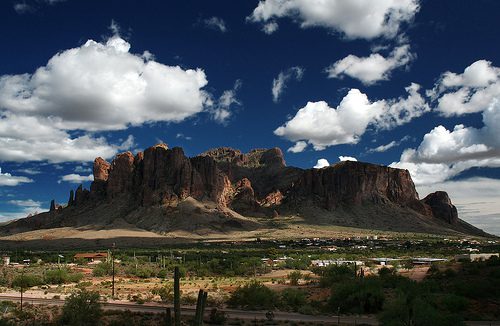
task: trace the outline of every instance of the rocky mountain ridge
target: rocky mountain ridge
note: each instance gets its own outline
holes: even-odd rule
[[[10,224],[10,230],[20,230],[101,223],[110,223],[114,218],[123,217],[129,222],[154,231],[168,232],[172,226],[173,215],[177,219],[189,219],[190,215],[203,216],[213,215],[218,216],[207,220],[210,227],[243,227],[247,225],[258,228],[258,223],[245,220],[238,217],[272,218],[297,214],[308,215],[309,208],[321,211],[324,216],[334,216],[340,211],[348,215],[351,208],[375,207],[383,207],[384,215],[401,214],[415,215],[421,223],[438,228],[445,228],[459,232],[477,234],[483,232],[460,220],[455,207],[445,192],[434,192],[421,201],[408,171],[366,163],[346,161],[325,168],[305,170],[286,166],[282,151],[278,148],[253,150],[246,154],[230,148],[216,148],[190,158],[185,155],[182,148],[176,147],[170,149],[164,144],[158,144],[134,155],[130,152],[118,154],[110,163],[100,157],[95,159],[93,167],[94,180],[88,190],[80,186],[70,193],[67,205],[63,207],[52,202],[51,211]],[[196,202],[197,208],[188,214],[182,208],[188,202]],[[145,211],[155,216],[148,221]],[[0,232],[10,232],[7,225]],[[366,216],[376,221],[378,216]]]

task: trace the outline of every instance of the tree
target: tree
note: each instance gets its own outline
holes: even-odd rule
[[[61,324],[75,326],[89,326],[98,324],[102,313],[101,305],[99,301],[99,293],[97,292],[83,290],[79,292],[71,294],[65,301],[62,312],[61,320]]]

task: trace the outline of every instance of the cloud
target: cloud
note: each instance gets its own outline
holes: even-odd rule
[[[393,50],[387,58],[377,53],[373,53],[368,57],[359,57],[352,54],[336,62],[326,69],[329,78],[337,78],[342,79],[346,75],[352,78],[360,80],[364,85],[371,85],[379,81],[388,80],[392,71],[398,68],[405,67],[413,59],[414,55],[410,53],[410,45],[402,45]]]
[[[14,10],[19,14],[23,14],[30,13],[36,11],[34,7],[25,2],[18,2],[13,5]]]
[[[449,71],[442,74],[432,90],[427,91],[427,95],[430,96],[433,101],[437,101],[437,110],[445,117],[455,116],[484,111],[491,103],[496,98],[500,98],[500,68],[492,66],[491,61],[479,60],[465,68],[463,73],[457,74]]]
[[[37,1],[29,0],[25,0],[23,1],[15,2],[13,6],[14,10],[19,14],[23,14],[36,12],[40,7],[40,6],[45,4],[48,5],[54,5],[58,3],[66,1],[67,0],[35,0]]]
[[[187,136],[182,133],[177,133],[176,136],[177,139],[181,139],[190,140],[193,138],[191,136]]]
[[[0,212],[0,222],[5,221],[13,220],[25,217],[29,215],[33,215],[48,209],[42,207],[42,203],[38,201],[35,201],[31,199],[25,200],[11,200],[7,202],[7,204],[15,207],[9,211]]]
[[[284,91],[287,86],[286,84],[292,79],[299,81],[302,79],[305,70],[301,67],[295,66],[297,67],[292,67],[284,71],[280,72],[277,78],[273,79],[272,88],[273,101],[276,103],[278,102],[280,97]]]
[[[329,164],[328,160],[321,158],[323,159],[318,159],[317,163],[316,164],[316,165],[312,168],[319,169],[330,166],[330,162]]]
[[[287,152],[298,153],[302,152],[306,149],[308,145],[307,142],[303,141],[299,141],[295,143],[295,145],[289,148],[288,148]]]
[[[430,110],[425,101],[419,93],[420,85],[413,84],[407,88],[408,97],[370,102],[366,94],[361,93],[358,89],[351,89],[336,108],[332,108],[325,101],[313,102],[308,102],[306,106],[300,109],[295,116],[274,131],[275,134],[291,141],[306,141],[313,146],[315,150],[322,150],[327,147],[342,144],[357,144],[361,137],[366,131],[370,124],[376,129],[390,129],[406,123]]]
[[[357,161],[357,159],[353,157],[347,156],[339,156],[339,161]]]
[[[279,29],[279,25],[275,22],[270,22],[263,25],[262,30],[263,32],[269,35],[275,32]]]
[[[117,152],[133,145],[133,138],[129,137],[123,144],[109,144],[105,138],[96,136],[94,132],[125,129],[131,126],[138,126],[159,121],[180,122],[203,111],[209,96],[202,88],[208,83],[202,69],[183,69],[178,66],[168,66],[129,52],[130,44],[116,34],[102,44],[91,40],[79,47],[63,51],[53,56],[46,65],[39,68],[32,74],[8,75],[0,76],[0,161],[31,161],[48,160],[53,162],[93,160],[95,156],[111,157]],[[224,93],[219,105],[224,105],[230,96]]]
[[[17,172],[30,175],[37,175],[42,173],[39,169],[33,168],[25,168],[23,169],[17,169],[16,172]]]
[[[496,179],[479,177],[475,177],[462,180],[446,181],[434,184],[417,186],[417,190],[422,199],[428,194],[438,190],[446,191],[452,199],[454,204],[458,210],[460,218],[488,232],[500,235],[500,180]]]
[[[219,123],[224,125],[228,122],[232,115],[232,108],[235,106],[241,106],[242,104],[237,98],[237,92],[241,87],[242,83],[241,80],[236,80],[235,84],[231,90],[225,90],[219,98],[218,100],[214,101],[211,100],[207,103],[210,107],[209,111],[211,114],[213,120]]]
[[[0,169],[0,186],[16,186],[23,183],[29,183],[33,182],[33,180],[29,178],[22,176],[14,176],[9,173],[2,173],[1,168]]]
[[[81,166],[77,166],[74,171],[76,173],[85,173],[92,172],[92,168],[88,167]]]
[[[27,200],[10,200],[6,203],[13,205],[21,207],[28,207],[30,208],[37,207],[37,208],[41,206],[41,202],[32,200],[33,199],[29,199]]]
[[[445,181],[473,167],[500,167],[500,132],[500,101],[495,99],[483,113],[483,128],[466,127],[462,125],[456,125],[452,131],[440,125],[436,127],[424,136],[422,141],[416,149],[406,149],[402,154],[399,162],[394,162],[391,166],[408,169],[417,184],[429,184]]]
[[[261,0],[248,19],[252,21],[264,24],[275,23],[277,19],[287,17],[300,24],[301,28],[320,26],[339,33],[349,39],[363,38],[370,39],[381,37],[391,38],[398,34],[402,24],[410,22],[419,10],[419,0],[382,0],[378,1],[366,0],[347,1],[343,0],[316,1],[304,0]]]
[[[85,182],[92,181],[94,180],[94,178],[92,174],[90,174],[87,176],[76,174],[69,174],[61,177],[58,183],[65,182],[71,183],[78,184]]]
[[[165,121],[179,122],[203,110],[203,104],[207,96],[201,89],[207,84],[205,73],[201,69],[185,70],[177,66],[169,66],[153,61],[146,61],[139,55],[129,53],[130,44],[118,36],[113,36],[104,43],[100,43],[90,40],[80,47],[62,51],[51,58],[46,66],[38,68],[34,74],[6,75],[0,77],[0,107],[16,114],[51,117],[52,123],[60,129],[69,130],[79,129],[93,131],[126,129],[129,125],[141,125],[147,122]]]
[[[202,22],[206,27],[217,30],[223,33],[227,31],[227,28],[225,22],[222,18],[216,17],[214,17],[216,16],[204,19],[203,20]]]
[[[387,144],[381,145],[377,147],[373,148],[367,150],[368,153],[372,153],[377,152],[379,153],[388,151],[390,149],[398,146],[403,142],[407,141],[410,137],[409,136],[405,136],[400,140],[398,141],[394,140],[390,142]]]

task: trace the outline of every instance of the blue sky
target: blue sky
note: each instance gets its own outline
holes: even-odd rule
[[[20,217],[32,212],[47,209],[52,198],[65,203],[69,191],[80,183],[89,186],[93,158],[100,155],[110,160],[118,151],[138,151],[161,141],[171,146],[182,146],[188,155],[193,156],[213,147],[228,146],[247,151],[253,148],[281,147],[289,165],[308,168],[348,158],[409,169],[422,197],[434,190],[447,190],[459,208],[462,218],[500,235],[500,95],[500,24],[498,17],[500,2],[493,0],[459,1],[390,0],[322,1],[290,0],[241,1],[141,1],[18,0],[1,2],[0,11],[0,136],[0,221]]]

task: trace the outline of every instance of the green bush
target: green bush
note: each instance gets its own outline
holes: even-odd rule
[[[18,275],[13,279],[12,283],[12,287],[15,288],[29,288],[35,286],[42,285],[43,283],[42,279],[38,276],[33,274],[25,274],[23,275]]]
[[[299,283],[299,281],[302,277],[302,273],[299,271],[292,271],[294,272],[290,272],[287,277],[290,281],[290,284],[294,286],[297,286]]]
[[[44,277],[45,283],[51,284],[55,284],[74,283],[78,282],[83,278],[83,274],[81,273],[72,273],[67,270],[68,269],[57,269],[53,270],[47,270]]]
[[[287,310],[291,310],[297,312],[302,307],[307,304],[307,300],[306,293],[301,290],[293,288],[289,288],[284,290],[280,293],[281,301],[280,299],[281,307]]]
[[[320,287],[330,287],[334,284],[338,282],[342,282],[346,280],[353,279],[354,277],[354,270],[350,267],[346,265],[332,265],[322,268],[315,268],[314,273],[321,276],[320,281]]]
[[[102,262],[95,266],[92,272],[93,276],[101,277],[103,276],[107,276],[112,274],[112,263]]]
[[[376,277],[367,277],[363,279],[357,279],[345,280],[344,282],[335,284],[332,288],[332,294],[329,301],[332,311],[336,311],[340,307],[341,312],[366,313],[375,313],[381,310],[385,299],[381,281]]]
[[[277,297],[276,293],[264,285],[255,281],[240,287],[235,291],[234,291],[228,301],[228,305],[235,307],[239,307],[252,310],[269,309],[275,308],[277,301]]]
[[[83,290],[78,293],[74,293],[67,298],[63,307],[60,323],[64,325],[68,325],[89,326],[98,324],[102,313],[101,305],[99,301],[99,293]]]
[[[167,284],[161,287],[156,287],[151,291],[153,295],[159,295],[161,299],[161,301],[165,303],[168,302],[173,302],[173,296],[174,298],[173,291],[173,287],[171,284]]]

